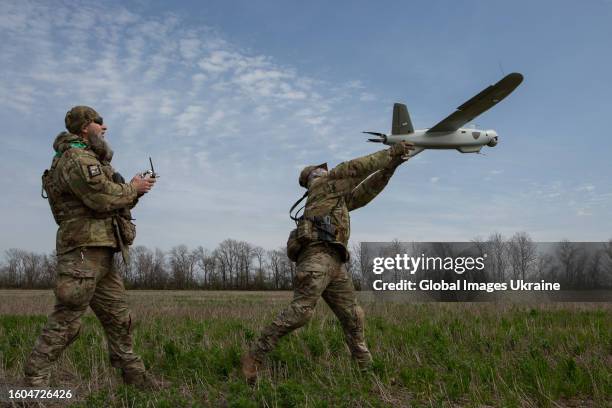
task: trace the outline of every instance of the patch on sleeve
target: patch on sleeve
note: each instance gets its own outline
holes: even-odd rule
[[[101,169],[99,165],[89,165],[87,166],[88,172],[90,177],[95,177],[101,175]]]

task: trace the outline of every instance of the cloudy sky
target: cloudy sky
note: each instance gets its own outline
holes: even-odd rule
[[[63,116],[72,105],[87,104],[97,108],[110,128],[107,135],[115,150],[114,166],[128,178],[147,167],[151,155],[162,179],[133,212],[139,228],[138,244],[166,249],[181,243],[212,248],[228,237],[271,248],[282,246],[292,225],[286,212],[302,192],[296,180],[302,166],[327,160],[331,165],[375,151],[380,145],[365,143],[361,130],[389,131],[393,102],[407,103],[416,128],[430,127],[480,90],[512,71],[524,73],[525,82],[501,104],[475,120],[477,128],[496,128],[501,141],[497,147],[483,149],[485,155],[461,154],[455,151],[426,151],[402,166],[382,195],[352,216],[353,241],[467,240],[497,232],[507,235],[526,230],[537,241],[560,240],[597,241],[612,238],[611,132],[612,0],[571,1],[438,1],[418,3],[357,1],[298,1],[114,2],[0,1],[0,119],[3,127],[0,142],[0,250],[15,247],[48,252],[54,248],[55,226],[46,201],[40,198],[40,174],[51,163],[53,138],[63,129]]]

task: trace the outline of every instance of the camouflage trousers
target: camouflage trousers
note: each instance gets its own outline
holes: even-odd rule
[[[89,247],[76,249],[58,257],[57,275],[54,290],[56,301],[54,308],[25,365],[25,382],[31,386],[44,386],[48,385],[51,366],[61,354],[79,336],[81,324],[80,320],[89,305],[104,327],[107,339],[111,365],[133,374],[145,372],[143,361],[133,352],[131,330],[131,317],[126,301],[126,295],[122,279],[113,266],[113,249],[105,247]]]
[[[364,314],[362,308],[358,306],[352,281],[336,249],[322,245],[316,245],[307,248],[300,255],[297,262],[297,269],[294,284],[294,297],[290,305],[278,314],[275,320],[263,330],[261,337],[256,341],[251,349],[252,356],[261,362],[267,353],[274,349],[281,337],[306,324],[313,315],[315,307],[319,298],[323,298],[340,321],[344,332],[345,339],[352,356],[363,369],[371,365],[372,357],[365,343],[364,332]]]

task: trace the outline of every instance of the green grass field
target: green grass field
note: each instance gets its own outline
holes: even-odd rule
[[[532,305],[495,304],[424,304],[363,302],[367,320],[366,336],[375,360],[373,373],[361,374],[351,360],[338,323],[322,300],[310,324],[284,339],[267,362],[267,370],[254,387],[248,386],[239,376],[239,358],[249,343],[289,300],[292,294],[285,292],[223,292],[131,291],[129,296],[134,322],[135,347],[152,373],[165,387],[155,392],[143,393],[121,384],[119,374],[108,362],[102,328],[90,312],[85,316],[81,335],[55,366],[52,376],[52,386],[74,389],[78,397],[72,406],[93,407],[188,407],[192,406],[265,407],[307,406],[312,407],[377,407],[381,406],[466,407],[517,407],[612,406],[612,310],[609,304],[554,304]],[[54,303],[51,291],[0,291],[0,381],[9,383],[19,380],[24,362]]]

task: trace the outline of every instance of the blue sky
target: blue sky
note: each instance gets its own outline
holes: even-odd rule
[[[292,225],[287,210],[302,193],[296,178],[302,166],[327,160],[332,165],[374,151],[381,146],[365,143],[361,130],[389,131],[392,103],[407,103],[415,128],[431,127],[480,90],[512,71],[524,73],[525,81],[508,99],[474,121],[476,127],[497,129],[501,144],[482,155],[463,155],[453,151],[426,151],[402,166],[381,197],[352,215],[352,241],[468,240],[498,232],[508,236],[523,230],[539,241],[569,240],[594,241],[612,238],[611,140],[610,136],[612,52],[612,0],[584,2],[554,1],[526,2],[326,2],[248,1],[166,2],[67,2],[3,1],[0,5],[0,56],[3,68],[0,83],[1,157],[0,250],[16,247],[48,252],[53,249],[56,228],[46,202],[40,198],[40,174],[51,162],[53,137],[62,130],[65,112],[75,104],[90,104],[102,114],[109,127],[108,138],[116,152],[113,165],[127,177],[145,169],[150,154],[163,178],[133,213],[139,227],[137,243],[166,249],[178,244],[213,248],[226,237],[243,240],[269,248],[282,246]]]

